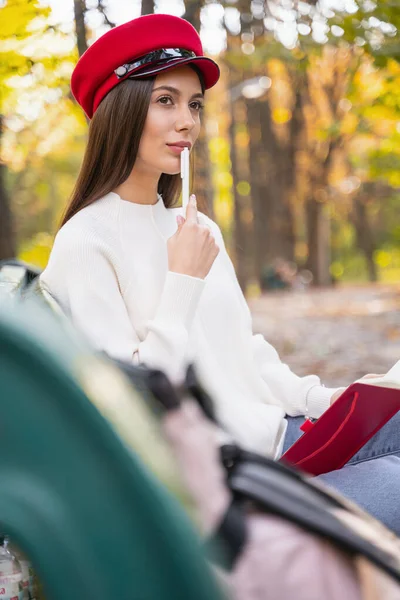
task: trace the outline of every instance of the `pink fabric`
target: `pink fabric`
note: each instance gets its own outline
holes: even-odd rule
[[[184,481],[192,494],[198,508],[202,526],[205,534],[211,533],[221,520],[231,500],[231,496],[225,482],[225,474],[220,464],[216,429],[204,417],[196,403],[192,400],[188,400],[181,405],[180,409],[168,412],[164,420],[164,428],[182,470]]]
[[[232,573],[227,574],[215,569],[223,585],[227,587],[229,597],[238,600],[337,600],[341,598],[348,600],[400,600],[400,587],[385,578],[366,561],[363,569],[351,559],[337,550],[332,545],[273,515],[254,513],[247,516],[248,538],[246,546]],[[206,419],[196,403],[189,398],[179,409],[166,413],[163,426],[181,468],[183,477],[197,505],[204,534],[212,533],[219,524],[232,498],[225,481],[225,473],[220,463],[218,429]]]
[[[274,516],[255,514],[250,516],[248,521],[249,533],[249,542],[232,575],[232,580],[237,600],[337,600],[341,598],[348,600],[362,600],[358,578],[352,561],[334,549],[329,543],[316,538],[284,520]]]

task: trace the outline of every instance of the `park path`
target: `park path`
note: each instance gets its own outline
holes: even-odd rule
[[[367,373],[385,373],[400,357],[400,286],[367,285],[363,286],[346,286],[329,289],[289,292],[273,292],[248,301],[252,312],[254,332],[260,332],[278,351],[282,360],[288,364],[295,373],[302,375],[313,373],[318,374],[325,385],[332,386],[346,385]]]

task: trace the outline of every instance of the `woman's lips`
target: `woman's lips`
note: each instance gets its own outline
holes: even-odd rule
[[[183,152],[184,147],[180,146],[172,145],[167,144],[168,148],[170,148],[173,153],[174,151],[174,154],[181,154],[182,150]]]

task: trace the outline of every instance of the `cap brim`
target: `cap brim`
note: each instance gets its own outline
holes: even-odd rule
[[[163,71],[169,70],[188,64],[195,64],[202,73],[204,80],[205,88],[208,89],[214,86],[217,82],[220,76],[220,70],[217,64],[212,59],[205,57],[196,57],[194,58],[175,58],[159,64],[153,63],[130,73],[123,79],[136,79],[148,77]]]

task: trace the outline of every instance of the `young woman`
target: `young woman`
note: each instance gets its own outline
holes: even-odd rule
[[[187,364],[194,361],[200,379],[213,397],[219,418],[227,430],[245,447],[276,458],[300,436],[299,425],[305,415],[318,418],[342,390],[324,388],[317,376],[298,377],[282,362],[274,348],[259,335],[253,335],[250,314],[217,225],[198,210],[193,196],[185,214],[175,206],[180,192],[180,153],[185,146],[191,150],[199,134],[205,91],[219,80],[218,66],[203,55],[199,35],[187,21],[173,16],[157,14],[141,17],[107,32],[80,58],[72,77],[72,92],[91,120],[87,147],[79,177],[41,282],[92,344],[113,357],[162,369],[176,382],[182,378]],[[400,532],[400,437],[397,419],[393,419],[344,469],[321,477]]]

